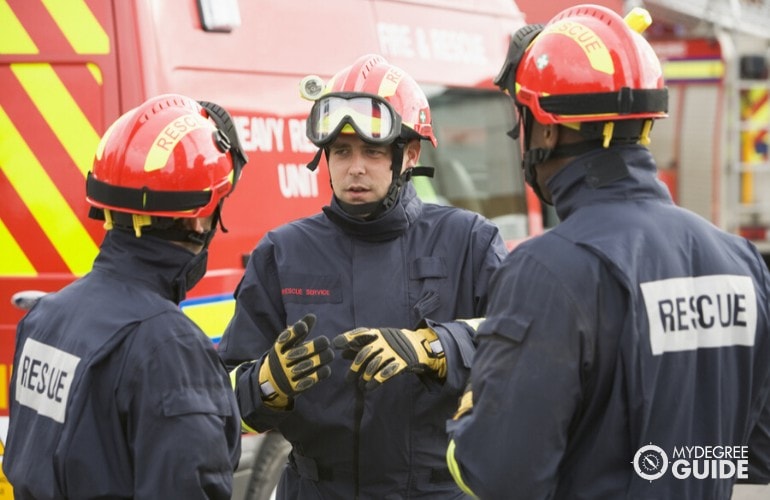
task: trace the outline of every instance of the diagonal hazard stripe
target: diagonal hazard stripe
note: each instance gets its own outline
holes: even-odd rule
[[[99,141],[99,136],[51,66],[52,65],[43,63],[10,64],[12,71],[26,91],[73,161],[85,178],[92,165],[93,156]]]
[[[38,49],[33,41],[11,9],[6,0],[0,0],[0,26],[2,26],[2,34],[0,37],[0,54],[38,54]]]
[[[8,229],[4,222],[0,218],[0,248],[2,248],[3,257],[0,261],[0,276],[14,275],[19,276],[37,276],[36,270]]]
[[[78,54],[108,54],[110,50],[110,42],[108,36],[99,22],[87,5],[84,0],[43,0],[44,5],[67,39]]]
[[[0,105],[0,168],[6,176],[72,273],[79,276],[84,274],[90,270],[98,249],[83,225],[56,187],[13,124],[4,109]]]

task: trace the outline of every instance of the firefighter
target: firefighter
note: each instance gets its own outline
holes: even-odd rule
[[[475,212],[421,202],[409,178],[422,171],[417,165],[423,139],[436,146],[427,98],[413,78],[378,55],[365,55],[338,73],[324,86],[316,85],[316,98],[306,122],[307,136],[320,150],[309,166],[313,168],[325,153],[333,190],[332,202],[319,213],[270,231],[255,247],[236,293],[236,309],[218,350],[233,372],[243,423],[259,432],[277,428],[293,446],[278,486],[278,499],[336,498],[464,498],[452,479],[445,462],[446,437],[444,426],[464,388],[474,350],[471,320],[485,313],[488,280],[507,252],[497,227]],[[295,325],[278,336],[286,324]]]
[[[496,83],[511,96],[521,118],[512,134],[522,142],[525,177],[544,202],[553,204],[561,222],[550,231],[515,248],[492,279],[487,317],[480,327],[469,387],[448,427],[451,437],[447,457],[452,474],[465,491],[484,499],[627,498],[729,499],[738,472],[713,474],[713,463],[696,465],[710,467],[705,479],[685,478],[687,462],[677,462],[676,450],[697,446],[733,447],[731,466],[747,468],[748,481],[767,482],[770,477],[770,415],[768,405],[770,374],[770,276],[756,248],[744,239],[719,230],[700,217],[674,205],[667,189],[656,179],[656,165],[646,145],[653,120],[667,116],[667,96],[658,59],[640,33],[651,22],[645,11],[637,11],[626,21],[611,10],[593,5],[579,5],[560,12],[545,26],[530,25],[517,32]],[[734,459],[742,453],[748,464]]]
[[[3,466],[17,499],[92,498],[230,498],[233,472],[240,455],[240,418],[227,373],[207,336],[179,310],[178,304],[205,273],[207,249],[215,232],[224,198],[231,193],[246,161],[226,111],[211,103],[200,103],[185,96],[168,94],[155,97],[120,117],[103,135],[85,186],[91,217],[105,219],[106,234],[91,272],[60,291],[43,297],[19,323],[11,389],[10,421]]]

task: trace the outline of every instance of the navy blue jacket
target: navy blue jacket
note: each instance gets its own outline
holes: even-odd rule
[[[548,182],[561,223],[548,233],[516,247],[493,278],[487,319],[478,330],[479,345],[471,373],[474,401],[472,413],[447,425],[455,443],[455,456],[467,485],[481,498],[557,498],[730,499],[734,479],[678,479],[672,474],[677,446],[750,446],[749,481],[766,482],[770,479],[770,409],[768,405],[770,366],[769,274],[759,254],[749,242],[719,230],[700,217],[674,205],[665,187],[657,179],[653,159],[643,146],[630,146],[589,153],[572,161]],[[662,448],[670,463],[660,478],[651,479],[664,463],[662,455],[640,456],[636,462],[646,477],[637,474],[632,463],[638,450],[649,444]]]
[[[3,465],[17,499],[92,498],[230,498],[233,472],[240,455],[240,419],[228,376],[209,339],[176,305],[185,292],[178,275],[194,254],[178,246],[146,236],[140,238],[114,230],[107,233],[91,272],[62,290],[44,297],[19,323],[11,389],[10,424]]]
[[[279,489],[279,498],[420,498],[455,498],[463,496],[448,474],[445,458],[447,440],[443,423],[453,412],[468,375],[474,350],[472,329],[460,322],[439,326],[432,322],[481,317],[486,309],[488,279],[507,253],[497,227],[476,213],[420,202],[410,182],[403,188],[397,204],[376,221],[364,222],[346,216],[335,202],[322,213],[288,224],[268,233],[253,251],[243,278],[237,290],[235,314],[220,343],[219,352],[229,366],[260,358],[272,347],[279,332],[312,311],[318,319],[309,337],[324,335],[330,338],[355,327],[391,327],[415,329],[423,319],[435,327],[446,353],[448,371],[445,383],[412,374],[399,375],[366,395],[344,379],[352,363],[338,354],[331,365],[332,375],[296,398],[293,409],[277,412],[262,404],[258,386],[250,384],[249,373],[241,377],[236,391],[244,422],[261,431],[277,427],[293,445],[290,467],[285,470]]]

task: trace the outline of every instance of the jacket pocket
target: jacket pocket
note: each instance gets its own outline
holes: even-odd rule
[[[162,407],[163,415],[167,417],[172,417],[193,414],[211,414],[223,417],[228,417],[232,415],[232,408],[226,394],[203,389],[189,388],[181,388],[165,395],[162,402]]]
[[[448,276],[446,262],[442,257],[433,256],[419,257],[410,263],[409,267],[410,289],[409,294],[412,305],[413,322],[416,323],[426,318],[433,312],[439,309],[442,305],[441,295],[442,287],[446,282]]]

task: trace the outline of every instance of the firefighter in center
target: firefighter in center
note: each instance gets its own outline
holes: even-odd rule
[[[444,426],[464,388],[474,349],[472,320],[486,313],[488,282],[507,252],[497,227],[477,213],[421,202],[409,178],[425,171],[417,166],[422,140],[436,146],[427,98],[412,77],[377,55],[365,55],[335,75],[318,93],[307,120],[307,136],[320,150],[310,167],[326,154],[334,196],[322,212],[269,231],[252,253],[237,292],[235,314],[222,339],[218,352],[233,370],[238,401],[244,423],[257,431],[279,430],[293,446],[278,487],[279,499],[340,498],[465,498],[448,471],[444,456],[447,441]]]

